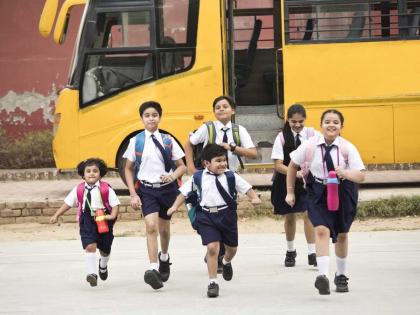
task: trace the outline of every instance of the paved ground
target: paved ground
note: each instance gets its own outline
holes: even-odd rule
[[[110,268],[109,281],[99,283],[98,287],[92,288],[84,281],[84,258],[79,241],[14,242],[0,243],[0,314],[118,314],[262,314],[399,314],[420,314],[419,302],[420,290],[420,230],[416,231],[350,233],[350,260],[349,264],[350,292],[343,294],[332,292],[331,296],[320,296],[312,285],[317,274],[316,269],[306,265],[306,250],[302,234],[297,235],[298,255],[296,268],[285,268],[282,264],[284,257],[280,250],[279,235],[267,234],[256,234],[240,235],[240,248],[233,264],[235,276],[231,282],[221,281],[219,299],[207,299],[206,294],[207,277],[205,266],[202,260],[204,252],[197,235],[175,236],[172,241],[172,276],[163,289],[155,291],[142,282],[143,273],[147,264],[144,238],[138,237],[116,238]],[[330,274],[334,273],[335,261],[332,255]]]
[[[54,200],[63,200],[67,193],[76,185],[80,182],[80,179],[62,179],[60,180],[40,180],[18,181],[0,181],[0,201],[45,201],[45,199]],[[395,195],[402,195],[407,196],[420,195],[420,170],[411,170],[409,171],[369,171],[366,175],[366,183],[374,184],[375,183],[400,183],[404,181],[412,183],[417,183],[418,185],[413,187],[395,188],[396,187],[375,189],[369,188],[362,188],[360,192],[360,200],[368,200],[380,198],[386,198]],[[243,174],[244,178],[249,181],[252,185],[258,186],[265,185],[270,185],[271,174]],[[123,191],[126,187],[119,177],[114,177],[108,178],[104,177],[111,185],[115,189]]]

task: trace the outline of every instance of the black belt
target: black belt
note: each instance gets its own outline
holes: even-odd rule
[[[319,183],[325,185],[327,184],[327,179],[324,179],[318,178],[314,176],[313,175],[314,180]]]
[[[215,213],[221,210],[228,208],[228,206],[226,205],[222,205],[220,206],[213,206],[211,207],[207,206],[203,206],[201,207],[203,210],[211,213]]]
[[[141,184],[145,186],[146,187],[156,188],[160,188],[170,184],[173,182],[166,182],[152,183],[144,180],[140,180]]]

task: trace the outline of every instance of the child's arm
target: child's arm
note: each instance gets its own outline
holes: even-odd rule
[[[185,143],[184,145],[185,155],[187,166],[188,173],[191,175],[193,175],[197,170],[195,167],[193,157],[193,146],[190,141],[189,138]]]
[[[282,174],[287,175],[287,166],[283,164],[283,160],[277,159],[275,160],[274,161],[274,167],[277,172]]]
[[[176,180],[178,178],[182,177],[184,173],[185,173],[187,169],[183,161],[183,159],[178,159],[180,160],[176,160],[175,163],[177,167],[172,174],[168,175],[169,176],[162,175],[160,178],[162,182],[172,182]]]
[[[294,206],[295,202],[295,192],[294,194],[295,186],[295,182],[296,178],[297,170],[299,166],[292,161],[291,160],[288,166],[286,182],[287,192],[287,194],[285,199],[286,203],[292,207]]]
[[[177,197],[172,206],[168,209],[167,214],[169,216],[171,215],[178,210],[178,209],[185,201],[185,196],[180,193]]]
[[[72,208],[65,203],[63,203],[63,204],[50,219],[50,223],[52,224],[57,222],[59,217],[64,214],[64,213],[70,209]]]
[[[134,185],[134,175],[135,177],[134,170],[134,162],[133,162],[128,159],[126,159],[125,170],[124,169],[125,173],[126,184],[129,190],[130,196],[130,204],[133,209],[138,209],[141,205],[141,201],[135,190]]]
[[[251,200],[252,205],[259,204],[262,202],[261,200],[254,190],[252,188],[248,190],[246,194]]]
[[[246,157],[250,159],[256,159],[258,155],[257,153],[257,149],[255,147],[251,148],[247,148],[236,146],[234,151],[232,152],[235,153],[237,155]],[[229,144],[225,143],[220,143],[219,145],[223,147],[228,151],[231,151],[231,148]]]
[[[114,206],[116,207],[112,207],[111,212],[111,214],[105,215],[105,220],[116,220],[116,219],[118,216],[119,210],[119,206]]]
[[[365,174],[364,172],[359,170],[355,170],[343,169],[342,167],[338,166],[335,168],[336,174],[337,174],[339,178],[349,180],[356,183],[362,183],[365,179]]]

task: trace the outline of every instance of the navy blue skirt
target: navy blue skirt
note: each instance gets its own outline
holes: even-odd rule
[[[339,188],[339,211],[329,211],[327,208],[327,192],[326,185],[316,182],[310,173],[308,180],[307,187],[308,194],[307,199],[308,216],[314,227],[319,226],[326,226],[330,231],[330,235],[334,244],[337,240],[338,233],[348,233],[356,215],[358,196],[358,185],[355,183],[348,180],[340,181]]]
[[[286,175],[276,172],[275,172],[273,176],[273,183],[271,189],[271,201],[274,208],[274,214],[283,215],[293,213],[305,212],[307,208],[306,203],[307,195],[306,191],[303,186],[303,181],[300,179],[296,179],[295,188],[295,193],[296,201],[294,206],[290,207],[285,201],[286,196],[287,192],[286,183]]]

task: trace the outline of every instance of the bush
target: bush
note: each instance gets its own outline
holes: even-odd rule
[[[361,202],[358,204],[358,208],[357,217],[361,219],[369,217],[402,217],[407,216],[420,215],[420,196],[407,197],[401,196],[398,196],[387,199],[383,199]]]
[[[0,129],[0,168],[5,169],[43,168],[46,167],[55,167],[52,151],[52,132],[48,130],[31,133],[26,135],[21,138],[12,141],[8,141],[3,130]]]

